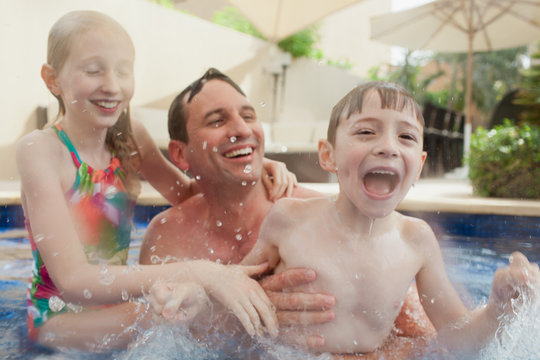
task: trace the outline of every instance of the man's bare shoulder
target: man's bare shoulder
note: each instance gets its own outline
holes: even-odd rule
[[[162,259],[166,257],[190,256],[185,251],[190,247],[189,240],[191,238],[190,234],[193,228],[192,214],[201,213],[196,210],[199,206],[200,196],[196,195],[179,205],[173,206],[158,214],[151,220],[146,230],[141,247],[140,260],[142,264],[151,262],[150,258],[156,258],[156,256]]]

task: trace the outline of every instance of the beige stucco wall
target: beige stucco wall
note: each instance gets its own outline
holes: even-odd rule
[[[273,56],[280,54],[273,45],[195,17],[141,0],[0,0],[0,76],[3,81],[0,92],[0,180],[17,179],[14,145],[18,139],[36,127],[36,107],[41,106],[53,107],[56,101],[47,91],[40,77],[40,68],[46,57],[46,44],[48,30],[57,19],[68,11],[79,9],[93,9],[109,14],[120,22],[132,36],[136,49],[136,90],[132,103],[132,107],[148,107],[166,109],[173,97],[191,81],[203,73],[208,67],[213,66],[226,72],[239,82],[256,106],[260,118],[267,123],[271,120],[274,78],[268,70]],[[312,63],[308,66],[300,60],[292,63],[287,72],[286,100],[280,104],[279,121],[292,116],[297,118],[299,113],[317,114],[303,119],[328,119],[322,114],[329,111],[335,100],[353,85],[359,81],[360,77],[340,70]],[[145,120],[151,127],[153,122],[163,121],[163,116]],[[160,129],[155,135],[166,141],[166,133]],[[308,79],[319,79],[316,86]],[[309,85],[309,91],[304,91],[305,85]]]

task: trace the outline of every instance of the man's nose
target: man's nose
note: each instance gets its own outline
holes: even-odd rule
[[[245,119],[238,115],[236,115],[229,121],[228,128],[228,136],[232,138],[233,137],[247,137],[251,135],[252,130],[248,123],[245,120]]]

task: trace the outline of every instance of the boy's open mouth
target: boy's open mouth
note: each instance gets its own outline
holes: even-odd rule
[[[397,174],[393,171],[387,170],[375,170],[366,174],[364,178],[364,185],[367,191],[373,194],[380,195],[385,195],[389,194],[393,192],[397,184],[399,178]]]

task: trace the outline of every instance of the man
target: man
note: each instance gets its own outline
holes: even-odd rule
[[[140,263],[150,263],[154,260],[181,261],[185,259],[208,259],[225,264],[239,263],[255,244],[261,224],[273,204],[267,197],[261,179],[264,150],[264,136],[261,123],[257,120],[256,113],[243,92],[230,78],[214,69],[210,69],[200,78],[179,94],[173,102],[169,110],[170,158],[181,170],[188,171],[196,179],[201,192],[175,207],[170,208],[155,217],[149,225],[141,248]],[[313,271],[304,269],[294,269],[266,279],[261,282],[277,309],[278,320],[281,326],[299,322],[316,323],[331,321],[334,315],[331,309],[335,302],[334,296],[324,294],[286,293],[281,290],[314,281],[315,275]],[[324,338],[317,336],[309,336],[305,338],[296,338],[294,342],[305,343],[314,348],[324,345]],[[291,196],[301,198],[317,196],[322,194],[297,186]]]

